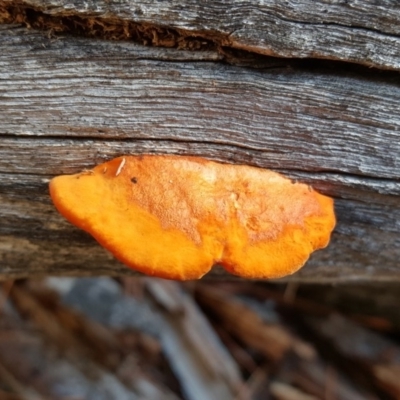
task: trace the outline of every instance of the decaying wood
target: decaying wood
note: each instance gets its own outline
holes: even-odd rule
[[[338,222],[330,247],[313,255],[308,265],[292,278],[305,281],[400,280],[400,119],[398,105],[400,101],[399,76],[394,72],[342,67],[340,71],[321,61],[310,66],[297,61],[270,62],[263,58],[264,68],[254,69],[220,63],[221,55],[211,51],[188,52],[183,50],[146,47],[126,42],[111,42],[72,37],[57,37],[8,25],[0,26],[0,278],[59,274],[79,275],[131,273],[86,235],[70,225],[57,214],[48,197],[47,182],[54,175],[76,172],[121,154],[166,153],[201,156],[220,161],[271,168],[311,184],[322,192],[335,197]],[[215,268],[214,276],[221,273]]]
[[[209,309],[211,314],[215,315],[217,320],[222,324],[235,336],[251,348],[255,349],[268,358],[275,362],[279,362],[290,353],[305,359],[311,359],[316,356],[312,348],[306,343],[296,338],[287,330],[277,323],[265,323],[258,314],[245,305],[225,295],[218,289],[200,286],[196,292],[199,303]]]
[[[155,279],[147,279],[146,285],[151,297],[151,301],[160,320],[161,324],[160,338],[164,352],[176,375],[182,383],[182,389],[187,400],[201,400],[206,398],[212,400],[236,398],[240,400],[249,399],[239,395],[244,383],[240,376],[239,368],[213,330],[210,324],[192,298],[180,288],[176,282],[171,282]]]
[[[397,378],[400,368],[399,362],[400,358],[400,353],[396,343],[369,331],[360,326],[351,322],[339,315],[331,315],[329,319],[325,320],[307,319],[307,323],[311,329],[315,331],[319,338],[325,342],[328,349],[334,349],[343,354],[341,355],[347,359],[349,370],[353,370],[354,376],[364,379],[368,377],[383,391],[389,394],[394,398],[398,399],[400,392],[400,385]]]
[[[48,278],[0,284],[0,296],[3,302],[0,308],[0,399],[60,399],[75,398],[173,400],[218,399],[257,400],[272,394],[278,399],[323,399],[352,400],[399,399],[398,372],[400,349],[397,343],[380,334],[374,333],[335,310],[317,317],[313,310],[322,303],[329,310],[329,296],[320,296],[316,301],[307,301],[310,307],[299,312],[297,302],[304,304],[305,299],[299,294],[294,302],[285,302],[281,286],[257,282],[210,282],[200,281],[183,284],[154,279],[96,277],[87,279]],[[272,327],[283,332],[286,351],[274,358],[274,351],[264,351],[268,346],[281,345],[274,340],[265,342],[265,332]],[[241,331],[231,321],[234,308],[236,325],[243,326],[248,319],[259,322],[249,324],[249,334],[236,335]],[[371,310],[362,307],[357,311],[366,317]],[[257,297],[248,289],[257,289]],[[294,351],[301,344],[303,351]],[[393,336],[399,331],[389,330]]]
[[[156,360],[149,358],[146,347],[134,338],[146,336],[143,332],[125,331],[125,341],[116,330],[83,317],[71,308],[61,304],[57,295],[42,283],[34,285],[14,285],[10,291],[10,297],[15,311],[30,322],[30,326],[21,320],[19,325],[14,322],[7,311],[1,313],[4,326],[0,327],[1,340],[0,349],[0,383],[5,383],[24,400],[39,400],[68,398],[65,394],[60,396],[53,393],[71,391],[81,394],[77,398],[118,398],[130,400],[143,399],[157,399],[178,400],[177,396],[162,383],[150,378],[142,362],[138,362],[137,358],[142,358],[154,368]],[[75,384],[62,383],[67,375],[75,379]],[[32,389],[19,382],[32,381]],[[36,379],[39,363],[42,379]],[[162,357],[158,351],[157,362]],[[6,326],[11,323],[17,326]],[[102,394],[96,396],[96,391]]]
[[[260,1],[252,0],[241,2],[193,0],[160,2],[137,0],[123,0],[116,2],[101,0],[89,2],[82,0],[0,0],[0,6],[5,7],[4,16],[8,16],[7,8],[18,6],[29,9],[31,16],[30,25],[41,24],[50,16],[54,19],[67,18],[51,27],[57,30],[66,30],[71,26],[91,34],[114,30],[117,37],[135,38],[155,45],[180,46],[182,37],[193,36],[209,40],[219,46],[256,52],[261,54],[293,58],[320,58],[347,61],[381,68],[400,69],[400,48],[399,43],[400,23],[400,6],[398,2],[391,0],[382,1],[379,6],[373,2],[310,0],[304,0],[293,2],[279,2],[271,0]],[[41,13],[36,17],[32,17],[32,11]],[[115,25],[123,26],[122,30]]]

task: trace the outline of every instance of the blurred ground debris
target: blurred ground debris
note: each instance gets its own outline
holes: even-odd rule
[[[234,282],[202,281],[179,284],[175,282],[148,278],[51,278],[1,283],[0,289],[0,400],[78,400],[82,399],[149,400],[165,399],[170,400],[257,400],[266,399],[289,400],[315,400],[400,399],[399,289],[397,285],[366,287],[362,285],[333,286],[280,285],[255,282]]]

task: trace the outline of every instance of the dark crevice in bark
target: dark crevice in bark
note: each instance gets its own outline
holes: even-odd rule
[[[244,67],[259,69],[274,69],[295,68],[331,70],[346,72],[362,72],[368,71],[368,75],[375,74],[379,72],[391,72],[351,62],[319,58],[288,58],[271,56],[244,49],[238,49],[230,45],[231,41],[230,35],[217,32],[197,31],[192,31],[147,23],[124,20],[117,16],[110,16],[106,18],[98,16],[60,15],[51,15],[39,9],[28,7],[21,2],[4,3],[0,0],[0,23],[7,24],[21,24],[29,28],[46,31],[49,37],[56,39],[58,34],[67,34],[79,37],[84,37],[118,41],[131,41],[143,45],[193,51],[214,51],[220,54],[223,60],[229,64]]]
[[[5,23],[13,23],[22,24],[28,27],[40,30],[46,30],[53,36],[60,33],[110,40],[127,40],[136,42],[144,45],[148,45],[189,50],[212,50],[216,48],[215,44],[212,40],[193,34],[189,34],[173,28],[140,23],[111,17],[107,18],[95,17],[82,17],[75,15],[49,15],[41,11],[33,8],[29,8],[24,5],[17,2],[5,5],[0,3],[0,22]]]

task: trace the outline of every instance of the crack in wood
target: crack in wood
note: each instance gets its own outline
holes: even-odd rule
[[[69,34],[79,37],[97,38],[116,41],[130,41],[147,46],[174,48],[181,50],[200,51],[213,51],[222,56],[223,60],[230,64],[246,67],[259,68],[279,68],[292,66],[294,62],[297,66],[301,60],[324,63],[328,59],[330,63],[342,69],[347,67],[342,64],[368,64],[369,67],[379,65],[371,65],[360,60],[348,60],[335,57],[326,57],[315,52],[305,57],[289,56],[272,50],[274,43],[266,44],[265,48],[257,48],[246,42],[253,39],[249,38],[244,40],[240,39],[244,27],[232,29],[228,32],[219,31],[214,29],[207,30],[185,29],[147,22],[141,22],[125,19],[116,13],[110,12],[111,17],[104,17],[88,15],[84,16],[77,15],[74,11],[57,9],[57,12],[51,13],[50,9],[39,6],[35,7],[20,0],[11,2],[0,0],[0,23],[7,24],[21,24],[27,27],[48,32],[49,38],[55,38],[60,34]],[[273,17],[278,21],[305,26],[345,28],[357,35],[356,31],[377,34],[390,38],[397,39],[399,35],[372,28],[355,25],[348,25],[335,22],[319,22],[286,18],[278,14]]]
[[[213,40],[202,36],[169,27],[164,27],[150,24],[140,23],[124,20],[117,18],[87,17],[83,17],[76,15],[49,15],[39,9],[27,6],[19,2],[5,3],[0,1],[0,23],[11,23],[22,24],[29,28],[41,30],[48,30],[51,37],[61,33],[87,37],[121,41],[126,40],[149,46],[173,48],[202,51],[207,50],[216,50],[216,45]]]

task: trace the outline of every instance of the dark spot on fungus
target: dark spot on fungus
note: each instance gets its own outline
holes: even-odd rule
[[[137,184],[138,181],[136,177],[132,177],[131,180],[132,183]]]

